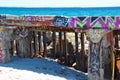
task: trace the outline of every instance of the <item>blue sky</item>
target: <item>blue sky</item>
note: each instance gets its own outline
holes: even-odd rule
[[[0,7],[120,7],[120,0],[0,0]]]

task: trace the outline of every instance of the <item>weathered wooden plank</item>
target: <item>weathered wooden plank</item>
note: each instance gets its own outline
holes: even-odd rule
[[[81,45],[80,58],[80,63],[79,67],[80,65],[80,70],[84,72],[85,72],[86,67],[85,62],[86,64],[85,57],[85,47],[84,43],[85,45],[84,40],[84,34],[85,33],[81,32],[81,38],[80,36]]]
[[[69,64],[68,63],[68,58],[67,47],[67,43],[66,36],[66,32],[64,32],[64,42],[63,46],[64,44],[63,48],[63,52],[65,56],[65,65]]]
[[[78,32],[75,32],[75,49],[76,61],[76,68],[80,70],[80,63],[79,62],[80,56],[78,52]]]
[[[36,54],[37,47],[36,44],[36,33],[37,32],[33,31],[33,43],[34,41],[33,45],[34,49],[34,54]]]
[[[62,49],[62,32],[59,32],[59,48],[60,52],[60,56],[61,58],[63,54]]]
[[[52,55],[53,53],[53,58],[55,58],[56,50],[56,36],[55,32],[52,33],[53,43],[53,52]]]
[[[43,32],[43,42],[44,48],[43,57],[47,57],[47,50],[46,37],[46,32]]]
[[[38,37],[39,49],[39,53],[41,53],[41,32],[38,32]]]

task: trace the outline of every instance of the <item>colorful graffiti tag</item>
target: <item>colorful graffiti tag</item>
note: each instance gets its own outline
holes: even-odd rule
[[[6,15],[0,15],[0,19],[5,20],[6,19]]]
[[[70,18],[69,22],[69,26],[73,28],[78,27],[82,29],[110,29],[114,30],[115,29],[116,30],[120,28],[120,17],[73,17],[71,18]]]
[[[55,26],[62,26],[67,27],[68,25],[68,18],[63,17],[59,16],[57,16],[55,17],[53,22]]]
[[[53,21],[54,17],[50,16],[23,16],[23,20],[25,21],[25,25],[26,24],[33,26],[31,25],[36,26],[43,26],[41,25],[46,26],[53,26]]]
[[[115,17],[111,16],[102,17],[102,16],[97,17],[99,16],[95,17],[94,16],[92,17],[88,16],[86,17],[82,16],[84,17],[71,17],[55,16],[21,16],[22,18],[23,21],[24,19],[25,24],[32,25],[43,26],[41,25],[45,26],[43,25],[48,26],[56,26],[56,27],[60,26],[73,28],[86,29],[101,29],[110,30],[108,29],[113,30],[115,30],[120,29],[120,16],[113,16]],[[3,20],[8,19],[7,17],[9,16],[1,15],[0,16],[0,20]],[[10,19],[10,16],[9,17]],[[13,20],[13,17],[12,18]]]

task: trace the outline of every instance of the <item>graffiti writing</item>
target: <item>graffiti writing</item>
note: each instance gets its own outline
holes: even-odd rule
[[[49,20],[53,20],[54,17],[52,16],[36,16],[36,20],[39,21],[44,21]]]
[[[36,17],[34,16],[25,16],[24,15],[23,20],[25,20],[25,22],[33,24],[37,23],[36,22]]]
[[[69,20],[69,26],[73,28],[78,27],[84,29],[107,29],[116,30],[120,28],[120,17],[71,17]]]
[[[68,18],[63,17],[59,16],[57,16],[55,17],[53,22],[55,26],[63,26],[67,27],[68,25]]]
[[[101,63],[100,59],[101,61],[100,57],[101,51],[100,52],[101,46],[101,42],[99,43],[92,43],[91,41],[90,46],[90,55],[89,53],[90,57],[89,62],[89,67],[87,68],[89,68],[88,72],[90,73],[89,77],[91,74],[92,79],[89,80],[102,80],[100,79],[101,75],[100,76],[101,72],[100,74],[101,71],[99,70],[103,69],[101,67]]]
[[[0,20],[11,19],[12,19],[16,20],[15,24],[18,23],[23,24],[24,21],[25,26],[26,25],[30,25],[34,26],[36,25],[40,26],[38,25],[43,26],[41,25],[45,26],[43,25],[52,26],[50,25],[55,26],[61,26],[65,27],[76,28],[76,27],[82,29],[99,29],[112,30],[116,30],[120,29],[120,16],[107,16],[105,17],[101,16],[91,17],[89,16],[85,17],[87,16],[83,17],[85,16],[81,17],[71,17],[67,18],[69,17],[57,16],[22,16],[22,17],[23,22],[18,22],[17,21],[19,18],[21,21],[21,17],[13,17],[12,15],[12,17],[4,15],[0,15]],[[0,24],[7,24],[9,23],[5,23],[1,22]],[[11,23],[13,22],[8,22]]]
[[[23,27],[19,26],[18,28],[14,29],[13,34],[17,37],[15,37],[17,40],[23,38],[24,38],[28,35],[28,31]]]
[[[0,15],[0,19],[5,20],[6,18],[6,16],[4,15]]]

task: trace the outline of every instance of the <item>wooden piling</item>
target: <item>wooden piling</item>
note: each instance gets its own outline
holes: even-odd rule
[[[46,38],[46,32],[43,32],[43,42],[44,48],[43,57],[47,57],[47,51]]]
[[[65,65],[69,64],[68,63],[68,58],[67,47],[67,43],[66,36],[66,32],[64,32],[64,42],[63,46],[64,44],[63,51],[65,52],[63,52],[65,56]]]
[[[84,34],[85,33],[81,32],[80,41],[81,41],[81,45],[80,58],[80,63],[79,67],[80,65],[80,70],[84,72],[85,72],[86,65],[84,64],[86,63],[85,58],[85,47],[84,38]]]
[[[103,53],[104,55],[103,50],[103,44],[105,44],[103,40],[104,40],[103,37],[103,35],[104,31],[102,30],[90,30],[89,32],[90,44],[88,45],[90,45],[89,49],[88,60],[88,80],[104,80],[104,70],[103,57]]]
[[[55,32],[52,33],[53,45],[53,52],[52,55],[53,53],[53,58],[55,58],[56,50],[56,36]]]
[[[76,68],[79,69],[80,69],[80,65],[79,67],[80,64],[79,62],[79,58],[78,47],[78,32],[75,32],[75,49],[76,61]]]
[[[36,54],[36,35],[34,30],[33,33],[33,43],[34,41],[33,45],[34,49],[34,54]]]
[[[39,53],[41,53],[41,32],[38,32],[38,39],[39,49]]]
[[[59,47],[60,57],[62,57],[62,53],[63,55],[62,50],[62,32],[59,32],[59,44],[60,46]]]

